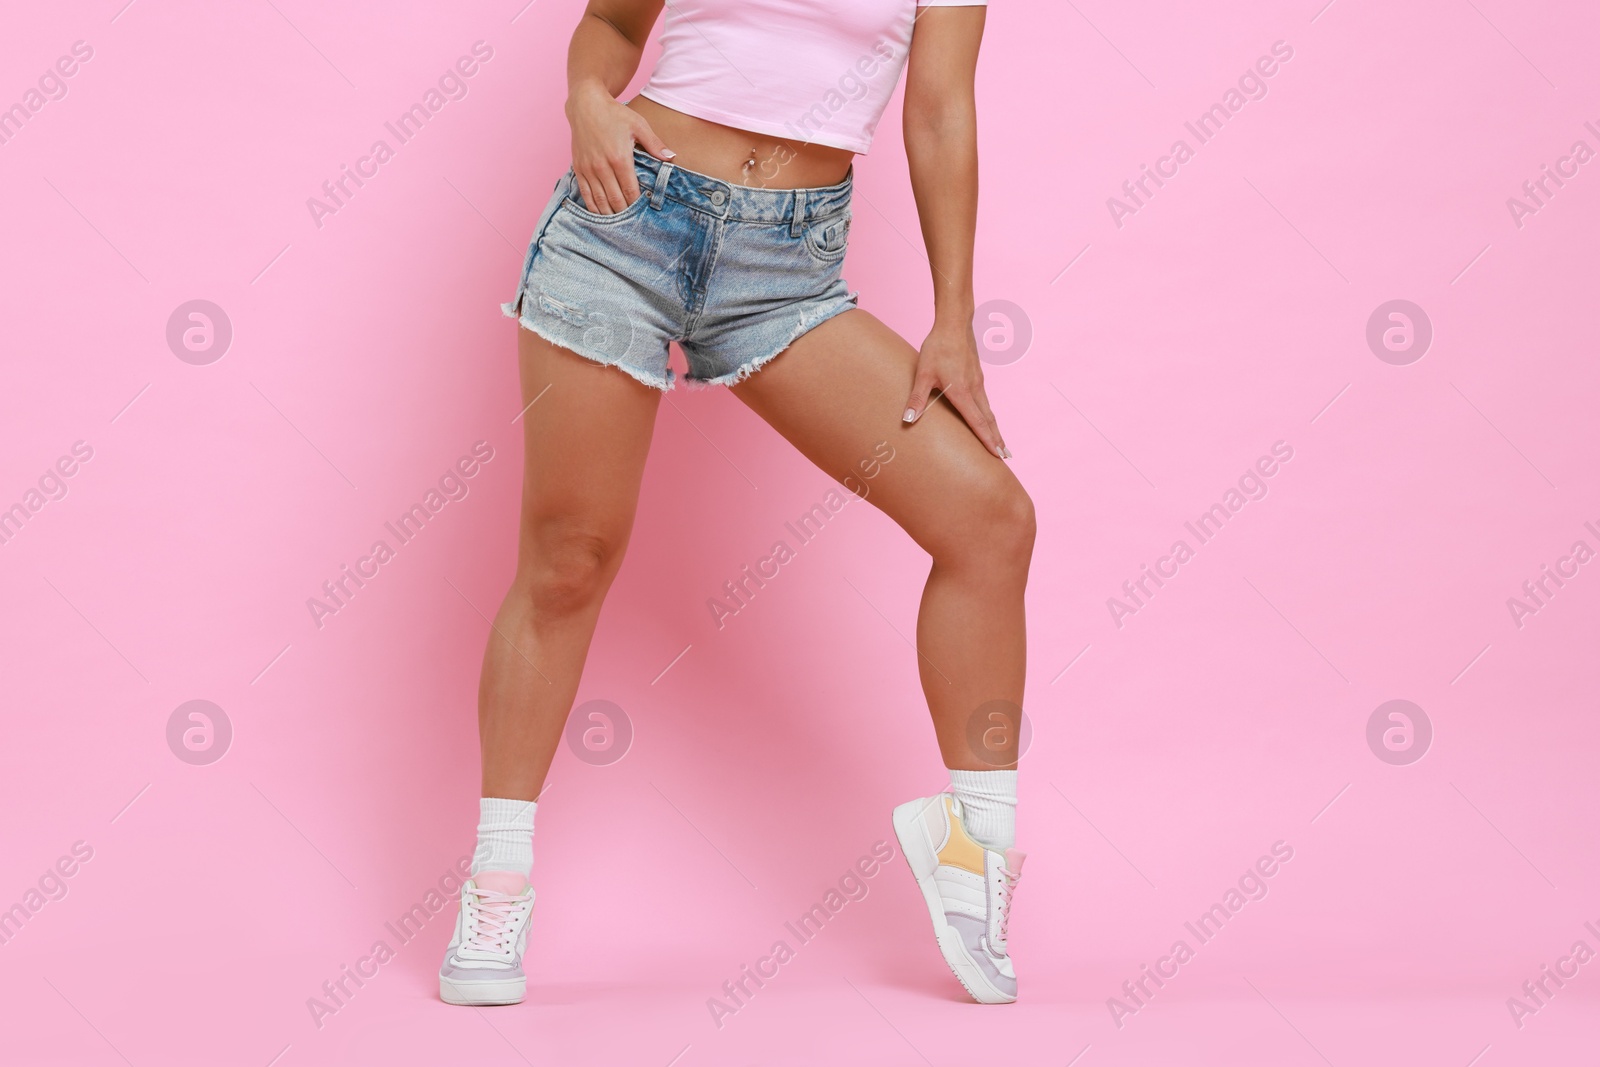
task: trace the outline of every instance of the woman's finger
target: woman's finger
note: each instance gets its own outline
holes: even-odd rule
[[[633,138],[645,151],[661,160],[670,160],[675,158],[676,153],[669,149],[643,116],[633,111],[631,121]]]
[[[574,173],[585,208],[591,212],[597,214],[604,213],[597,205],[597,198],[593,187],[584,173],[575,170]]]
[[[945,394],[972,431],[991,453],[1002,459],[1006,458],[1003,447],[991,419],[987,419],[977,405],[972,392],[966,388],[946,390]]]
[[[914,423],[921,417],[937,388],[937,379],[919,363],[912,388],[902,419],[904,423]]]
[[[634,163],[631,143],[625,159],[613,163],[613,168],[621,193],[624,198],[623,203],[618,210],[631,204],[642,194],[637,177],[637,169]]]
[[[1010,460],[1013,456],[998,426],[998,422],[987,399],[986,391],[981,383],[973,389],[973,399],[978,409],[986,420],[993,439],[999,446],[1001,458]]]
[[[599,175],[609,207],[600,213],[607,214],[612,214],[620,212],[632,201],[624,195],[617,171],[608,166],[601,168]]]

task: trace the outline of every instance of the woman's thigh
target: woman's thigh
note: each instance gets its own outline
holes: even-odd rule
[[[615,368],[603,366],[553,344],[526,329],[518,330],[525,450],[520,565],[530,563],[530,555],[559,542],[590,541],[620,553],[631,528],[661,394]]]
[[[932,403],[915,424],[901,422],[912,385],[919,352],[871,314],[856,308],[835,317],[803,335],[788,350],[732,389],[737,396],[824,471],[882,509],[938,560],[955,561],[983,543],[1001,553],[1021,546],[995,541],[1032,541],[1032,504],[1006,463],[989,452],[947,402]]]

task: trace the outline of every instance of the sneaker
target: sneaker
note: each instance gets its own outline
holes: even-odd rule
[[[513,872],[483,871],[463,885],[456,925],[440,970],[440,998],[447,1003],[461,1005],[507,1005],[521,1002],[525,994],[526,978],[521,964],[528,933],[528,922],[534,903],[534,892],[523,875]]]
[[[1014,848],[1001,853],[984,847],[968,835],[960,818],[959,804],[951,794],[943,793],[896,806],[892,820],[902,851],[925,899],[942,956],[970,995],[980,1003],[1011,1003],[1017,999],[1017,979],[1007,950],[1007,930],[1010,907],[1025,856]]]

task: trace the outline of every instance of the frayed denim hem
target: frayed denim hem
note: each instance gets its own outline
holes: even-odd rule
[[[731,386],[743,382],[787,350],[805,334],[840,314],[858,308],[857,293],[850,293],[846,301],[832,308],[825,314],[814,320],[801,319],[789,339],[773,351],[745,362],[733,371],[710,379],[684,378],[685,385],[691,390],[722,386]]]
[[[664,376],[653,375],[619,361],[574,347],[571,343],[555,336],[530,316],[519,311],[526,298],[520,295],[517,300],[501,304],[504,316],[517,320],[518,324],[551,344],[572,352],[596,364],[618,369],[640,383],[664,393],[672,389],[676,374],[670,368]]]

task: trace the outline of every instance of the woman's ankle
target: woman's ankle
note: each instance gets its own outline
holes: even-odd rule
[[[532,842],[537,801],[484,797],[480,801],[480,819],[472,867],[473,875],[486,871],[514,872],[526,878],[531,875],[533,860]]]
[[[950,769],[952,792],[960,806],[963,826],[971,837],[986,848],[1002,852],[1015,846],[1015,810],[1017,802],[1017,770],[972,770]]]

